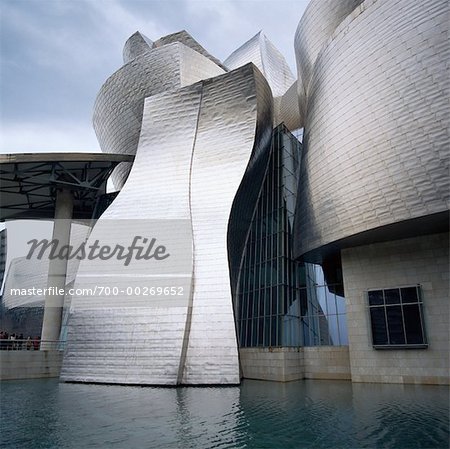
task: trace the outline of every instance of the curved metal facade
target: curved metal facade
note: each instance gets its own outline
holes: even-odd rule
[[[232,70],[250,62],[256,65],[261,72],[265,77],[271,88],[274,97],[279,97],[283,95],[295,81],[294,77],[284,57],[261,31],[231,54],[223,63],[231,70]]]
[[[109,296],[73,297],[66,352],[61,376],[62,380],[100,382],[173,385],[178,384],[239,384],[239,367],[231,288],[227,235],[233,203],[245,174],[269,149],[272,124],[272,98],[269,87],[261,74],[251,63],[226,74],[180,89],[148,97],[145,101],[143,120],[135,162],[126,183],[117,198],[97,223],[90,238],[96,239],[96,231],[112,219],[163,220],[163,226],[176,226],[168,230],[187,238],[192,248],[191,273],[182,272],[187,295],[176,305],[141,303],[137,309],[114,303]],[[94,261],[82,261],[75,286],[79,288],[92,285],[92,274],[101,271],[105,276],[104,265]],[[108,273],[116,286],[125,288],[127,280],[121,280],[121,271]],[[152,277],[151,267],[147,267],[139,275]],[[245,206],[252,211],[255,205],[247,199]]]
[[[128,167],[117,167],[116,176],[122,191],[96,224],[89,240],[93,240],[106,227],[114,235],[114,220],[152,221],[156,233],[162,233],[175,249],[183,249],[186,259],[171,271],[157,273],[177,280],[186,293],[171,304],[153,299],[131,298],[131,305],[103,295],[88,298],[74,295],[69,323],[68,343],[61,376],[62,380],[141,384],[238,384],[239,368],[233,302],[239,292],[239,274],[243,268],[245,248],[268,168],[273,125],[284,121],[289,129],[305,127],[294,227],[294,255],[313,262],[342,247],[375,241],[381,228],[384,240],[395,237],[403,223],[414,224],[412,232],[420,233],[425,222],[433,228],[447,211],[449,198],[446,75],[448,48],[445,38],[447,6],[444,0],[429,0],[425,8],[420,0],[345,0],[341,2],[312,0],[298,27],[295,42],[299,79],[295,82],[283,57],[260,32],[221,64],[185,32],[175,33],[153,43],[137,33],[125,45],[124,54],[130,61],[105,82],[95,104],[94,125],[103,150],[137,155],[127,180]],[[120,289],[126,286],[126,269],[91,261],[82,261],[74,286],[91,286],[99,272]],[[152,280],[154,265],[141,265],[140,279]]]
[[[311,80],[313,69],[318,55],[321,49],[345,17],[353,11],[363,0],[311,0],[300,21],[295,35],[294,44],[297,64],[298,86],[297,84],[300,108],[300,112],[304,118],[306,108],[306,99],[308,95],[308,87]]]
[[[294,130],[300,128],[302,124],[299,112],[299,106],[297,92],[297,85],[294,77],[284,57],[275,47],[263,33],[259,32],[252,38],[231,54],[223,63],[230,69],[234,69],[250,62],[256,65],[263,75],[271,88],[272,94],[274,98],[273,121],[274,127],[282,123],[290,130]]]
[[[305,25],[313,20],[307,17],[300,23],[296,45],[299,73],[307,80],[309,76],[303,159],[296,216],[296,255],[315,260],[330,245],[345,246],[347,240],[359,234],[358,243],[370,243],[376,231],[383,227],[386,231],[384,238],[389,238],[389,226],[430,217],[428,223],[430,233],[435,223],[432,218],[448,211],[449,192],[448,163],[449,136],[447,132],[449,111],[446,61],[449,56],[446,33],[448,28],[448,3],[444,0],[431,0],[425,4],[419,0],[378,1],[367,0],[342,22],[320,52],[312,69],[314,55],[319,51],[320,43],[311,44],[306,57],[297,41],[308,42],[305,36],[312,33]],[[329,22],[329,16],[325,14],[322,29],[331,29]],[[308,9],[309,14],[313,6],[325,5],[331,2],[315,1]],[[352,7],[356,2],[341,2]]]
[[[188,33],[184,29],[182,31],[170,34],[162,37],[153,43],[155,48],[167,45],[172,43],[177,42],[181,43],[190,48],[209,59],[217,65],[226,71],[228,71],[227,67],[222,64],[219,59],[215,58]]]
[[[303,120],[300,114],[297,90],[297,82],[294,82],[284,94],[283,96],[274,98],[274,127],[275,127],[282,123],[291,131],[293,131],[303,127]]]
[[[124,64],[126,64],[135,58],[144,53],[150,51],[153,47],[153,42],[144,35],[139,32],[136,32],[127,40],[124,46],[123,51],[123,58]]]
[[[141,127],[144,102],[146,97],[192,84],[200,80],[223,74],[224,70],[209,59],[181,43],[176,42],[141,53],[118,70],[104,83],[97,96],[94,107],[93,124],[102,151],[111,153],[136,154]],[[113,175],[113,181],[117,188],[121,188],[129,172],[131,164],[122,164]]]

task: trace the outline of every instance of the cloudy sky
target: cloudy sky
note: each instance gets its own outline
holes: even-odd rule
[[[211,53],[222,60],[261,29],[284,55],[295,74],[293,39],[298,22],[309,0],[54,0],[0,0],[0,36],[1,54],[0,77],[0,153],[47,151],[100,151],[91,124],[92,109],[96,94],[106,78],[122,65],[122,47],[127,38],[138,29],[154,41],[164,35],[185,29]]]

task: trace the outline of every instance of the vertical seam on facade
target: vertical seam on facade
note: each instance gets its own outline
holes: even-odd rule
[[[181,384],[183,379],[184,371],[187,355],[191,327],[193,306],[193,300],[195,284],[195,245],[192,212],[192,176],[194,152],[197,138],[198,130],[203,98],[203,92],[204,84],[202,80],[201,85],[200,98],[194,135],[191,152],[189,172],[189,201],[188,199],[190,221],[192,241],[192,264],[191,287],[188,304],[184,335],[183,336],[182,348],[179,365],[177,379],[177,385]]]
[[[268,76],[266,76],[266,70],[264,61],[266,52],[265,43],[265,39],[261,31],[260,30],[259,37],[259,49],[261,60],[262,75],[263,75],[267,80]],[[270,90],[272,91],[271,87]],[[268,82],[269,84],[269,79]],[[269,86],[270,88],[270,83]]]

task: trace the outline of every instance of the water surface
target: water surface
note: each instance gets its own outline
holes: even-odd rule
[[[153,388],[59,383],[56,379],[8,381],[1,383],[1,446],[8,448],[127,448],[272,448],[391,448],[395,449],[432,448],[448,448],[449,430],[449,391],[448,387],[372,384],[354,384],[344,381],[298,381],[284,384],[280,383],[245,380],[240,387],[204,388]]]

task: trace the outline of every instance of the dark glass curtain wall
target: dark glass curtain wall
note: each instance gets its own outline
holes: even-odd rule
[[[236,308],[239,342],[241,347],[256,347],[346,344],[346,331],[344,298],[332,293],[324,283],[320,267],[296,262],[292,254],[292,233],[300,164],[302,145],[283,125],[279,125],[274,131],[273,135],[270,162],[252,223],[240,274]]]

